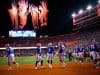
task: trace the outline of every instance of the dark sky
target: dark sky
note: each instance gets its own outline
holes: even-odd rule
[[[48,25],[47,27],[43,29],[38,31],[39,36],[40,34],[45,35],[45,34],[52,35],[64,34],[70,32],[72,29],[72,17],[71,15],[74,11],[77,12],[82,8],[85,9],[88,4],[95,5],[97,5],[95,4],[99,1],[97,0],[47,0],[48,4],[49,13],[48,18]],[[11,26],[10,23],[11,25],[9,14],[7,12],[7,8],[10,6],[11,0],[0,0],[0,35],[6,35],[7,37],[8,33],[8,32]],[[30,4],[31,3],[39,4],[37,3],[41,0],[29,0]],[[29,24],[31,24],[30,22]]]

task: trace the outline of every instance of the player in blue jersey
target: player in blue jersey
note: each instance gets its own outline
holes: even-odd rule
[[[81,46],[80,45],[77,49],[78,56],[78,60],[81,62],[83,62],[84,56],[84,48]]]
[[[16,64],[17,64],[15,60],[14,50],[13,49],[10,45],[11,44],[7,44],[7,49],[6,47],[7,51],[7,60],[9,68],[8,70],[12,70],[11,63]]]
[[[91,44],[90,47],[90,56],[94,57],[93,58],[93,61],[96,66],[97,69],[100,65],[100,51],[99,44],[95,41],[97,40],[93,39]]]
[[[96,68],[100,68],[100,43],[99,42],[95,42],[96,46],[96,53],[97,59]]]
[[[59,59],[62,64],[62,67],[65,67],[64,57],[65,47],[62,41],[58,42],[58,53]]]
[[[94,64],[98,63],[97,62],[96,58],[97,60],[96,50],[96,45],[92,39],[92,41],[90,45],[90,57],[94,58],[93,59]]]
[[[36,60],[35,69],[39,69],[38,68],[39,61],[41,64],[42,69],[44,67],[43,64],[42,52],[41,43],[37,43],[36,54]]]
[[[47,61],[49,65],[49,68],[52,68],[52,60],[54,52],[54,47],[52,43],[48,43],[48,48],[47,57]]]

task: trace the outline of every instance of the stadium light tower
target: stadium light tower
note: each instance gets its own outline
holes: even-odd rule
[[[89,4],[86,9],[89,10],[93,9],[92,8],[91,4],[90,6]]]
[[[73,13],[72,16],[73,18],[76,17],[76,13]]]
[[[79,9],[79,14],[82,14],[83,12],[82,8],[80,11]]]

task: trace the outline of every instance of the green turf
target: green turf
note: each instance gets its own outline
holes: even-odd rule
[[[19,56],[21,57],[16,57],[15,59],[18,63],[23,64],[35,64],[35,60],[36,60],[35,56]],[[0,65],[3,65],[7,64],[6,58],[5,57],[1,57],[3,58],[0,58]],[[58,57],[54,57],[56,58],[53,58],[53,63],[55,63],[59,62],[59,58]],[[45,65],[47,62],[46,57],[43,58]],[[69,61],[68,60],[68,58],[65,58],[65,62]]]

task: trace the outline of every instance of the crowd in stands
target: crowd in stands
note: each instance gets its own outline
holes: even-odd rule
[[[43,45],[41,46],[47,46],[48,43],[51,42],[56,46],[58,45],[56,44],[60,41],[63,41],[65,43],[66,49],[67,50],[71,49],[69,50],[71,50],[77,46],[81,44],[85,47],[85,49],[89,50],[88,49],[89,44],[90,46],[91,40],[95,38],[97,42],[100,42],[99,38],[100,40],[100,30],[98,29],[99,30],[91,31],[77,32],[75,32],[68,34],[56,36],[49,37],[45,37],[39,38],[41,37],[31,38],[0,38],[0,48],[5,47],[8,42],[10,43],[12,47],[34,47],[37,45],[35,44],[39,42]],[[22,50],[19,49],[15,51],[16,55],[33,55],[35,53],[34,50],[35,49],[26,49],[28,50],[24,49]],[[5,54],[5,50],[0,50],[0,55],[1,55]],[[45,51],[46,53],[46,50]]]

